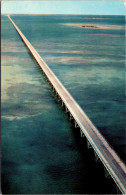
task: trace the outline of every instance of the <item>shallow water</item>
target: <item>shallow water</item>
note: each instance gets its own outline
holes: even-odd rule
[[[126,162],[125,125],[125,53],[125,32],[124,30],[125,20],[124,16],[71,16],[65,15],[57,16],[52,16],[12,16],[12,17],[19,27],[51,68],[75,99],[80,105],[98,128],[109,141],[116,150],[122,159]],[[64,23],[87,23],[91,24],[94,23],[102,26],[107,25],[121,26],[122,29],[118,30],[110,29],[84,29],[68,26],[63,26]],[[27,22],[27,28],[25,27]]]
[[[33,193],[111,193],[115,192],[114,187],[108,188],[114,184],[105,180],[103,170],[101,166],[95,164],[93,155],[83,147],[80,140],[76,134],[75,130],[60,106],[38,67],[7,17],[2,16],[2,23],[2,107],[1,105],[2,114],[2,185],[4,193]],[[92,17],[88,16],[11,16],[14,21],[58,77],[72,95],[115,149],[123,160],[125,160],[125,129],[124,116],[125,112],[124,91],[124,30],[113,30],[83,29],[60,25],[62,23],[69,23],[92,22],[100,24],[121,25],[124,27],[124,17],[101,16],[102,20],[97,16]]]

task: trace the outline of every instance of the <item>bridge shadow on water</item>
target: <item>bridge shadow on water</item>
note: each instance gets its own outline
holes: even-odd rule
[[[76,185],[74,191],[75,189],[75,193],[84,194],[116,194],[120,193],[118,190],[116,185],[113,180],[109,175],[107,177],[106,172],[104,166],[100,160],[96,160],[95,154],[93,148],[91,147],[89,148],[86,137],[81,137],[80,127],[75,127],[74,120],[72,120],[71,123],[71,133],[74,139],[76,147],[79,153],[81,158],[80,159],[81,162],[77,162],[81,165],[80,169],[81,171],[77,173],[77,177],[79,178],[79,182]],[[69,121],[69,113],[67,113],[68,119]],[[87,169],[86,167],[87,165]]]
[[[74,128],[74,126],[73,124],[72,133],[74,137],[77,148],[81,156],[81,160],[85,162],[89,168],[88,167],[87,171],[85,175],[85,170],[80,173],[79,172],[80,181],[82,182],[81,185],[81,189],[79,184],[78,188],[80,188],[79,193],[84,193],[82,192],[93,194],[93,193],[98,194],[113,194],[117,193],[116,188],[116,186],[112,178],[106,178],[105,176],[105,172],[104,167],[101,161],[96,162],[95,157],[94,151],[92,148],[88,148],[87,143],[87,141],[85,137],[80,137],[80,132],[79,128]],[[87,181],[87,184],[86,189],[84,185],[83,187],[83,182],[86,183]],[[90,187],[89,185],[90,182]],[[83,171],[83,168],[82,169]]]

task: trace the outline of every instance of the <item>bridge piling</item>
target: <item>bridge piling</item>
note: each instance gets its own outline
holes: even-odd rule
[[[87,147],[88,149],[92,149],[92,146],[88,140],[87,138]]]
[[[67,107],[66,106],[65,104],[65,113],[68,113],[69,111]]]
[[[69,116],[71,122],[72,119],[73,121],[73,115],[72,117],[71,112]]]
[[[117,185],[116,188],[116,192],[118,195],[122,194],[119,188],[118,187]]]
[[[80,136],[81,138],[85,138],[85,135],[81,129],[80,130]]]
[[[61,98],[58,94],[58,102],[62,101],[61,100]]]
[[[63,108],[64,104],[63,100],[61,100],[61,101],[61,105]]]
[[[105,178],[108,179],[110,179],[111,178],[110,174],[106,168],[104,167]]]
[[[94,150],[95,162],[97,163],[101,162],[98,156]]]
[[[79,126],[77,122],[75,121],[77,120],[74,120],[75,128],[78,128]]]

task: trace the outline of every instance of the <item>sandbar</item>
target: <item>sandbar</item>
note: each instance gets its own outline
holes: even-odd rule
[[[99,25],[101,24],[96,24],[82,23],[62,23],[64,24],[60,24],[63,25],[68,26],[81,28],[92,29],[103,29],[118,30],[123,29],[125,28],[119,25],[105,25],[103,24]]]

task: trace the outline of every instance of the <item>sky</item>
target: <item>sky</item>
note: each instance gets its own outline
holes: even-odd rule
[[[115,0],[117,1],[111,0],[86,0],[88,1],[82,0],[70,0],[72,1],[66,0],[59,0],[53,1],[55,0],[46,1],[48,0],[34,1],[6,1],[6,0],[2,2],[1,13],[4,14],[80,14],[99,15],[125,15],[125,8],[124,4],[126,4],[125,1],[121,0]]]

